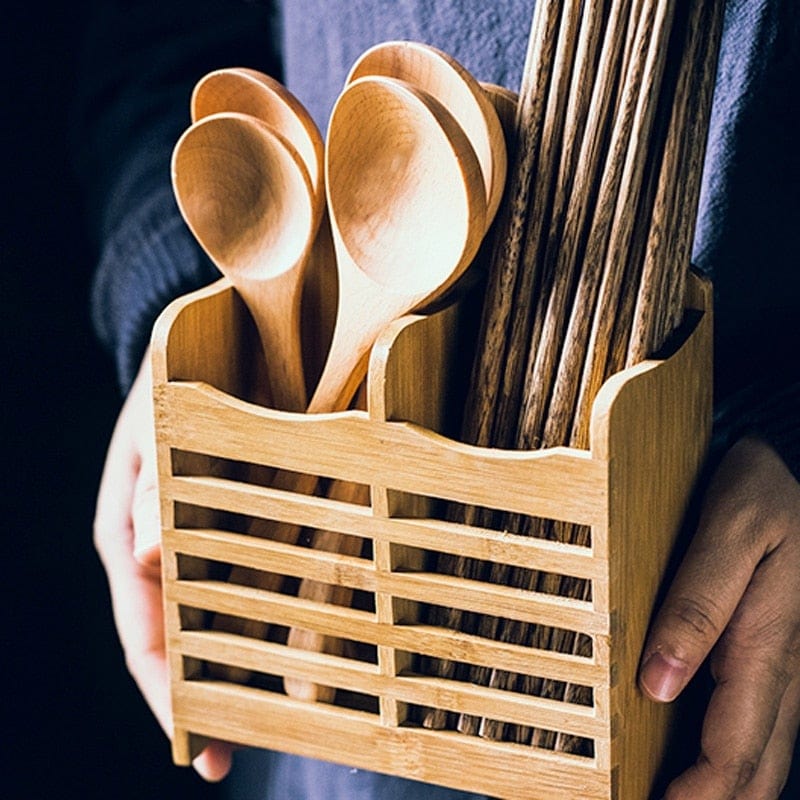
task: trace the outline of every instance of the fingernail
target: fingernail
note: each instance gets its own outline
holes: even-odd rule
[[[643,687],[650,696],[659,701],[668,702],[674,700],[683,688],[688,671],[684,663],[656,651],[648,659],[641,670],[640,681]]]

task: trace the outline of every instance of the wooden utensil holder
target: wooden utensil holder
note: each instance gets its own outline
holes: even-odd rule
[[[554,798],[647,798],[662,758],[670,725],[670,709],[647,701],[635,687],[639,654],[657,593],[707,447],[711,402],[711,303],[708,283],[692,277],[688,306],[691,321],[679,347],[666,359],[646,361],[609,379],[594,402],[589,451],[561,447],[529,453],[470,447],[440,434],[447,416],[448,371],[458,347],[457,308],[429,316],[409,316],[387,329],[373,350],[369,370],[369,410],[320,415],[283,413],[238,399],[243,390],[236,355],[252,345],[245,308],[225,280],[173,303],[159,321],[154,337],[154,376],[163,539],[163,577],[174,724],[174,762],[188,765],[209,737],[284,751],[515,800]],[[419,621],[423,602],[579,631],[592,638],[591,657],[537,650],[437,628]],[[426,572],[430,551],[443,551],[591,580],[591,601],[579,601]],[[411,709],[435,707],[573,734],[593,740],[592,758],[415,726]],[[592,687],[593,705],[574,705],[414,673],[419,654],[490,666]],[[445,522],[433,512],[441,499],[591,525],[591,546],[579,547]],[[344,556],[252,537],[230,522],[242,516],[278,519],[355,534],[371,542],[370,557]],[[233,564],[352,587],[372,602],[357,607],[326,605],[226,582],[223,570]],[[252,639],[213,629],[213,613],[237,615],[284,627],[311,628],[361,644],[341,657],[295,650],[278,641]],[[283,492],[241,478],[255,464],[370,485],[370,507]],[[280,677],[291,674],[338,689],[334,703],[299,702],[282,693]],[[209,677],[208,663],[234,665],[258,676],[249,686]]]

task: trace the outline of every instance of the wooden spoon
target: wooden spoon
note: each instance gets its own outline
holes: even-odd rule
[[[201,246],[241,295],[252,314],[269,361],[270,384],[274,403],[285,410],[303,411],[307,397],[303,368],[300,329],[300,304],[304,267],[322,215],[303,161],[294,146],[274,128],[253,117],[233,112],[210,115],[193,124],[177,142],[172,159],[172,184],[181,213]]]
[[[300,335],[304,358],[304,372],[307,383],[316,382],[321,370],[333,326],[336,301],[335,270],[333,266],[333,250],[328,223],[324,209],[324,144],[322,134],[304,105],[282,84],[264,73],[251,69],[237,67],[217,70],[206,75],[195,86],[191,100],[191,115],[194,122],[221,112],[237,112],[255,117],[272,126],[296,147],[305,164],[314,193],[315,206],[321,217],[316,235],[305,265],[301,270],[302,279]],[[267,591],[280,591],[284,581],[283,576],[234,564],[227,579],[233,583],[254,587]],[[269,626],[257,620],[215,614],[213,628],[258,640],[267,639]],[[213,663],[208,666],[213,677],[245,684],[252,674],[249,670]],[[248,522],[247,535],[263,538],[275,538],[274,523],[256,516]],[[248,305],[254,318],[260,314],[258,306],[275,302],[266,284],[257,296],[250,296]],[[260,396],[260,402],[280,404],[280,390],[273,398]],[[266,353],[271,345],[263,341],[262,346]],[[302,399],[304,408],[306,400],[305,393]]]
[[[429,45],[411,41],[389,41],[370,48],[356,61],[347,78],[348,83],[366,76],[383,76],[403,80],[430,94],[445,106],[464,130],[475,151],[482,171],[487,206],[486,225],[490,225],[498,208],[506,181],[507,159],[504,133],[498,114],[483,88],[467,69],[451,56]]]
[[[234,67],[212,71],[199,80],[194,88],[190,103],[192,122],[220,112],[238,112],[255,117],[271,125],[288,139],[299,152],[308,170],[312,185],[321,202],[324,198],[323,173],[324,142],[318,127],[303,104],[281,83],[265,73],[250,68]]]
[[[318,379],[333,327],[336,302],[336,278],[333,266],[333,249],[325,213],[324,178],[324,140],[319,128],[302,102],[281,83],[265,73],[250,68],[234,67],[212,71],[198,81],[191,96],[191,114],[193,122],[219,112],[238,112],[251,115],[271,125],[296,147],[307,168],[322,219],[304,274],[303,308],[301,326],[303,334],[306,380],[310,384]]]
[[[310,413],[339,410],[348,404],[365,372],[358,368],[382,329],[391,321],[440,297],[461,276],[477,251],[485,231],[486,210],[480,166],[466,135],[445,108],[430,95],[403,81],[379,77],[357,79],[340,95],[331,118],[326,149],[326,187],[339,281],[339,304],[331,349],[321,378],[307,409]]]
[[[308,408],[311,413],[345,408],[365,373],[366,356],[378,335],[389,322],[440,297],[457,280],[474,258],[486,230],[486,205],[483,178],[475,152],[461,127],[436,99],[404,81],[375,76],[353,80],[340,95],[331,118],[326,149],[326,187],[340,284],[338,312],[331,349],[321,378]],[[291,646],[318,652],[326,651],[326,637],[313,631],[292,629],[288,641]],[[283,683],[289,695],[314,701],[329,694],[327,689],[287,676]],[[300,596],[324,601],[332,598],[336,587],[321,587],[308,579],[301,585]],[[336,533],[318,532],[314,544],[320,549],[337,551]]]

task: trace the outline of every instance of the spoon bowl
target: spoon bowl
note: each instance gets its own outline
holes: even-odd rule
[[[221,112],[233,111],[256,117],[270,125],[283,135],[296,147],[306,166],[314,191],[316,207],[320,215],[319,229],[304,274],[301,328],[306,380],[315,383],[320,373],[332,332],[336,302],[336,281],[331,240],[325,210],[324,169],[324,142],[321,132],[303,103],[280,82],[260,71],[241,66],[212,71],[199,80],[193,91],[190,107],[193,121]]]
[[[430,94],[449,110],[466,134],[476,154],[481,170],[487,206],[487,226],[491,223],[499,205],[506,179],[507,159],[504,134],[496,112],[482,87],[466,68],[450,55],[429,45],[411,41],[389,41],[377,45],[365,51],[352,67],[347,79],[348,83],[369,76],[381,76],[402,80]]]
[[[190,103],[191,117],[193,122],[220,112],[237,112],[255,117],[269,124],[287,138],[300,154],[307,168],[315,194],[319,196],[321,207],[324,193],[323,180],[324,141],[318,127],[303,104],[282,84],[265,73],[250,68],[236,67],[211,71],[198,81],[194,88]]]
[[[339,410],[347,404],[364,373],[358,367],[387,323],[440,297],[459,278],[473,258],[485,233],[486,204],[480,167],[473,148],[457,122],[435,98],[402,80],[373,76],[354,80],[341,94],[331,115],[326,152],[326,188],[339,280],[339,307],[329,356],[308,410],[313,411]]]
[[[332,343],[323,372],[308,408],[311,413],[345,409],[364,378],[367,356],[378,335],[393,319],[436,301],[455,283],[472,261],[485,234],[487,209],[482,172],[472,145],[455,119],[435,97],[402,80],[372,75],[349,82],[337,101],[330,121],[326,151],[326,188],[339,280],[339,302]],[[317,652],[337,652],[341,644],[318,632],[293,627],[287,640],[290,647]],[[331,700],[333,689],[286,675],[283,687],[290,697],[312,701]],[[304,578],[298,596],[320,602],[332,602],[342,589]],[[334,531],[316,531],[314,548],[335,552],[346,552],[346,538]]]

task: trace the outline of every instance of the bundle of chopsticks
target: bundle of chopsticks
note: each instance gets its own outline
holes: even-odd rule
[[[464,441],[483,446],[526,449],[566,445],[587,449],[592,401],[608,376],[653,354],[665,345],[683,319],[684,295],[694,232],[722,21],[723,0],[537,0],[518,105],[508,189],[496,226],[482,322],[462,431]],[[591,641],[583,634],[447,609],[431,608],[428,622],[507,642],[585,655],[591,654]],[[435,571],[590,601],[590,584],[579,579],[441,554]],[[591,704],[592,689],[551,681],[442,660],[430,660],[420,668],[435,675],[576,703]],[[591,755],[591,742],[566,735],[433,709],[423,712],[423,725]],[[447,510],[451,521],[588,545],[591,530],[582,526],[462,506]]]

